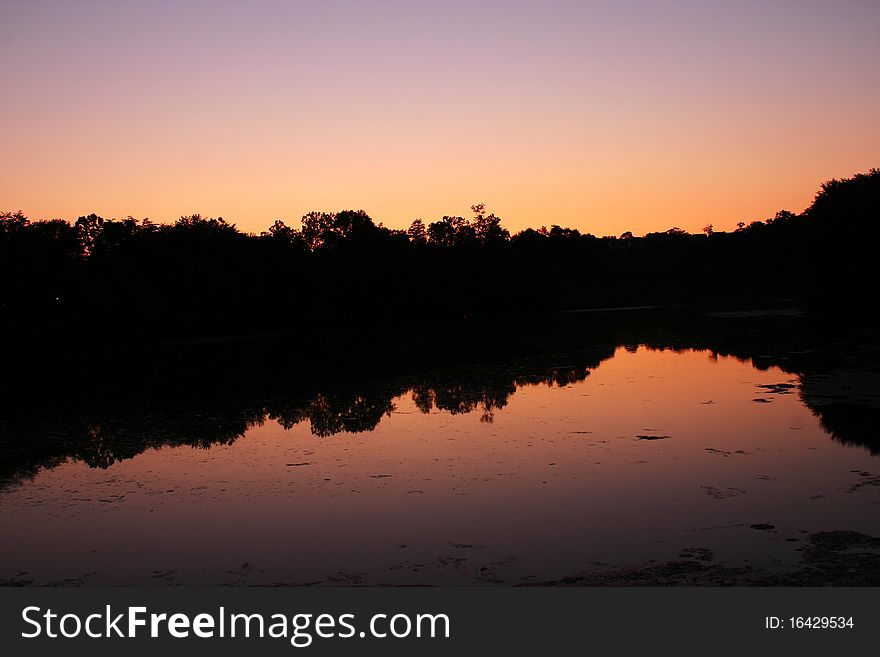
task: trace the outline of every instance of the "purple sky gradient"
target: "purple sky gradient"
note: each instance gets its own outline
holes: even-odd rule
[[[61,2],[0,0],[0,80],[7,95],[0,107],[0,209],[22,210],[32,218],[73,217],[93,211],[108,217],[145,216],[164,221],[190,212],[224,216],[246,230],[260,231],[278,217],[294,225],[306,211],[362,208],[387,225],[402,228],[417,216],[432,221],[444,214],[464,214],[472,203],[483,201],[513,229],[558,223],[599,234],[640,233],[677,226],[696,231],[709,222],[720,228],[807,206],[821,181],[880,166],[880,3],[867,1],[613,2],[342,1],[300,2]]]

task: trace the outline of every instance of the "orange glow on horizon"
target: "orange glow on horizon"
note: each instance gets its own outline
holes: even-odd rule
[[[108,218],[147,217],[163,223],[191,213],[223,217],[248,233],[264,230],[277,218],[293,226],[310,210],[364,209],[378,223],[402,229],[417,217],[431,223],[446,214],[469,216],[469,205],[481,201],[513,231],[555,223],[598,235],[641,234],[677,226],[695,233],[711,222],[717,230],[732,230],[737,222],[767,219],[782,209],[798,212],[808,206],[822,182],[879,166],[880,136],[874,115],[880,99],[874,64],[880,57],[880,9],[855,1],[793,10],[749,2],[722,8],[684,1],[662,9],[651,3],[566,3],[542,8],[534,3],[418,3],[381,2],[369,7],[336,0],[325,3],[150,3],[150,7],[125,4],[28,3],[0,9],[0,22],[13,28],[0,46],[2,82],[14,97],[0,109],[4,162],[0,183],[0,210],[21,210],[32,219],[69,218],[94,212]]]

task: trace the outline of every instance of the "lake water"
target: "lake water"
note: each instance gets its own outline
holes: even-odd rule
[[[880,536],[880,461],[866,445],[834,439],[804,401],[801,378],[774,366],[759,371],[749,362],[704,351],[653,350],[642,346],[612,350],[613,355],[589,366],[562,362],[538,376],[501,376],[477,386],[448,377],[442,386],[408,385],[376,395],[353,393],[339,410],[328,411],[334,400],[319,395],[305,400],[290,413],[254,408],[240,429],[230,432],[223,419],[200,416],[200,439],[175,447],[156,437],[99,465],[76,452],[45,461],[0,488],[0,521],[6,537],[0,546],[0,582],[31,584],[422,584],[639,583],[646,572],[655,584],[671,569],[716,577],[718,583],[737,583],[742,575],[797,571],[816,534],[843,530]],[[121,429],[108,417],[98,426],[88,425],[92,442]],[[146,415],[128,422],[162,434],[165,419]]]

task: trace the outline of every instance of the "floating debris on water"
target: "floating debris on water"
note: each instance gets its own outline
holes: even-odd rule
[[[775,384],[761,384],[757,386],[770,394],[790,394],[797,387],[793,384],[787,383],[779,383]]]

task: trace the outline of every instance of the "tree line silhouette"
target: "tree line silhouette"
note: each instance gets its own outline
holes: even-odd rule
[[[723,301],[752,302],[773,299],[796,299],[815,312],[866,307],[878,280],[873,257],[877,247],[880,204],[880,169],[824,183],[810,207],[800,214],[784,211],[767,220],[741,224],[732,232],[715,231],[710,224],[698,235],[676,228],[639,237],[626,232],[617,237],[600,237],[557,225],[510,234],[482,204],[472,206],[473,217],[447,216],[428,224],[417,218],[407,230],[389,229],[362,211],[309,212],[296,229],[279,220],[261,234],[244,233],[223,219],[191,215],[167,225],[131,218],[116,221],[89,214],[72,223],[61,220],[31,221],[19,212],[0,213],[0,326],[4,335],[40,339],[63,337],[86,345],[96,341],[138,341],[275,332],[296,334],[304,327],[345,325],[350,331],[374,323],[470,316],[517,315],[586,308]]]

